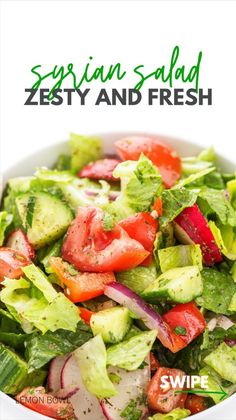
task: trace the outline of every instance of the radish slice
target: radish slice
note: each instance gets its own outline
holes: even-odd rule
[[[48,388],[50,392],[57,392],[61,387],[61,372],[66,360],[70,357],[68,354],[63,356],[59,356],[53,359],[50,364],[48,378]]]
[[[6,246],[15,250],[21,253],[30,259],[34,259],[35,257],[35,252],[26,235],[21,229],[17,229],[12,232],[8,237],[6,244]]]
[[[184,244],[189,244],[194,243],[200,245],[205,265],[210,266],[222,261],[222,256],[220,251],[216,243],[213,235],[209,227],[206,219],[205,219],[196,203],[194,206],[186,208],[176,217],[174,221],[175,229],[175,233],[177,238],[180,242]]]
[[[72,389],[79,388],[79,390],[72,396],[69,399],[74,409],[75,414],[79,420],[83,419],[88,420],[104,420],[105,418],[98,400],[95,396],[89,393],[83,384],[78,365],[73,355],[71,355],[66,361],[62,370],[61,377],[61,388]]]
[[[105,287],[104,294],[115,301],[123,306],[127,307],[130,311],[134,312],[144,323],[149,329],[157,329],[158,331],[157,338],[161,341],[163,345],[171,350],[173,349],[173,341],[170,328],[165,323],[160,315],[138,295],[123,284],[117,282],[113,282]]]
[[[136,409],[140,410],[142,414],[139,418],[143,418],[146,415],[148,410],[146,405],[144,403],[146,390],[151,377],[150,374],[150,368],[149,357],[148,360],[146,358],[147,365],[143,369],[139,369],[134,371],[127,371],[123,369],[115,367],[109,367],[108,372],[111,374],[116,375],[120,382],[116,386],[118,393],[116,396],[101,401],[101,406],[105,415],[108,420],[120,420],[122,411],[123,411],[132,399],[136,402]]]
[[[77,393],[78,390],[79,392],[79,387],[75,387],[72,385],[71,387],[60,389],[54,394],[57,398],[62,399],[68,399],[70,398]]]

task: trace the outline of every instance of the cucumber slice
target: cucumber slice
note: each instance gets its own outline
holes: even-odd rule
[[[144,299],[153,303],[158,302],[161,298],[171,301],[181,303],[186,303],[191,301],[202,294],[203,289],[203,285],[201,275],[198,266],[187,266],[185,267],[180,267],[168,270],[160,276],[145,289],[141,294]]]
[[[23,359],[12,350],[7,347],[4,344],[0,343],[0,390],[8,394],[14,395],[21,391],[24,387],[29,386],[35,386],[42,385],[45,379],[47,372],[43,370],[36,370],[28,375],[28,366],[25,360]]]
[[[22,194],[16,198],[16,204],[18,212],[24,228],[27,230],[27,236],[31,244],[37,249],[42,247],[61,237],[67,229],[73,218],[73,215],[69,207],[58,198],[57,197],[45,192],[38,192],[34,193],[30,193]]]
[[[116,306],[116,307],[100,311],[92,315],[90,322],[90,325],[94,335],[101,334],[102,337],[105,343],[117,343],[121,341],[127,333],[130,328],[132,323],[132,319],[129,315],[129,311],[127,308]]]

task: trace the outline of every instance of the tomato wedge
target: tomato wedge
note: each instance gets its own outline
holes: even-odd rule
[[[156,372],[149,383],[147,393],[148,404],[151,409],[163,413],[167,413],[172,410],[176,408],[183,408],[187,395],[185,394],[175,394],[175,391],[184,389],[177,385],[174,389],[169,379],[171,376],[175,381],[176,377],[180,382],[185,374],[184,372],[178,369],[173,369],[164,367],[160,367]],[[164,376],[169,377],[165,379],[168,383],[167,387],[162,389],[162,382]]]
[[[92,272],[104,272],[128,270],[137,266],[144,261],[149,254],[139,242],[129,237],[123,228],[116,223],[114,227],[111,231],[105,231],[103,227],[103,221],[104,213],[100,208],[90,207],[80,207],[78,211],[77,216],[72,223],[68,231],[62,247],[62,258],[66,261],[74,265],[78,270]]]
[[[110,272],[102,273],[97,273],[85,272],[71,275],[67,269],[61,258],[57,257],[50,257],[50,264],[53,270],[61,281],[61,285],[64,289],[65,295],[74,303],[78,302],[82,302],[93,298],[102,295],[104,291],[106,285],[115,281],[114,273]]]
[[[28,239],[26,235],[22,229],[17,229],[10,233],[10,234],[7,239],[6,246],[20,252],[28,258],[30,259],[34,259],[35,257],[35,252],[33,246],[30,244]]]
[[[193,302],[184,304],[178,304],[165,314],[164,313],[163,318],[171,328],[173,331],[177,331],[178,327],[184,328],[184,335],[180,333],[179,336],[184,343],[184,348],[200,334],[202,333],[206,326],[206,322],[203,316],[197,307]],[[178,330],[181,332],[181,329]]]
[[[150,213],[146,212],[141,212],[127,218],[119,222],[119,224],[128,234],[132,239],[134,239],[143,245],[143,247],[151,254],[141,264],[147,266],[152,262],[152,255],[154,243],[158,226],[158,221],[152,217]]]
[[[117,183],[117,178],[113,178],[113,172],[116,167],[121,161],[117,159],[107,158],[105,159],[99,160],[91,163],[87,165],[79,172],[78,176],[82,178],[87,178],[99,180],[101,179],[109,181],[116,181]]]
[[[23,405],[39,413],[52,418],[60,420],[69,420],[75,419],[75,416],[73,408],[71,404],[68,400],[63,400],[58,398],[51,394],[47,394],[44,387],[40,386],[35,388],[31,387],[26,388],[20,393],[16,396],[16,400]]]
[[[164,143],[161,139],[157,137],[152,137],[133,136],[124,138],[115,142],[115,146],[118,154],[122,160],[138,160],[141,153],[144,153],[158,168],[162,176],[164,182],[167,188],[169,188],[173,186],[179,178],[181,173],[181,160],[175,150],[170,146]]]
[[[19,252],[10,248],[6,247],[0,247],[0,283],[4,278],[5,277],[17,279],[23,275],[22,267],[29,265],[31,262],[26,256]]]
[[[190,394],[189,396],[188,394],[185,404],[185,408],[189,410],[190,410],[192,415],[200,412],[206,410],[209,406],[208,401],[204,397],[192,394]]]
[[[90,325],[90,321],[91,317],[92,316],[94,312],[91,311],[83,307],[79,307],[80,316],[87,325]]]

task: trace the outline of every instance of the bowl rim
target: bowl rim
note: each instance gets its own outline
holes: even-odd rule
[[[189,141],[185,139],[176,138],[172,136],[169,136],[147,131],[135,131],[131,130],[121,131],[118,130],[114,131],[109,131],[86,133],[85,136],[92,136],[101,137],[101,140],[108,137],[115,138],[113,137],[119,138],[138,135],[141,136],[146,136],[157,137],[170,144],[171,145],[177,144],[177,146],[189,146],[197,151],[201,151],[202,149],[206,149],[206,145],[201,144],[203,143]],[[68,140],[63,140],[43,147],[35,151],[28,154],[23,158],[6,168],[2,173],[3,186],[7,181],[10,173],[16,171],[21,166],[27,165],[32,160],[37,160],[37,155],[52,151],[53,149],[66,148],[68,144]],[[190,419],[203,420],[207,419],[207,413],[213,415],[217,414],[219,406],[222,407],[236,402],[236,393],[219,403],[202,412],[192,415]],[[30,413],[35,416],[35,420],[46,419],[50,420],[52,417],[45,416],[26,407],[16,402],[16,400],[0,390],[0,399],[3,399],[12,405],[19,406],[30,415]],[[216,151],[217,162],[218,162],[220,167],[221,162],[230,166],[235,166],[234,162],[223,154]],[[112,140],[113,144],[114,140]]]

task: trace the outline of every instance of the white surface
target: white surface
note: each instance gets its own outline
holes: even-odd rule
[[[81,133],[109,130],[124,130],[153,131],[208,145],[213,144],[230,157],[235,146],[236,127],[235,122],[235,75],[236,61],[235,48],[236,30],[235,21],[236,3],[231,1],[127,1],[123,2],[107,1],[18,1],[2,1],[1,42],[1,115],[2,163],[3,168],[23,157],[28,153],[67,137],[70,131]],[[200,50],[204,51],[199,84],[204,88],[212,87],[213,91],[213,106],[148,106],[143,103],[137,106],[91,106],[82,107],[77,104],[70,106],[24,106],[25,95],[24,89],[30,86],[35,80],[30,70],[35,64],[42,64],[49,72],[55,64],[66,65],[72,61],[79,73],[91,54],[94,58],[94,62],[98,65],[120,62],[129,69],[142,62],[150,72],[162,63],[169,63],[171,52],[175,45],[181,45],[181,63],[192,63]],[[119,88],[130,86],[130,80],[135,81],[132,79],[106,85],[92,84],[94,92],[105,86]],[[146,86],[161,87],[160,83],[155,81]]]
[[[54,161],[54,156],[57,156],[58,154],[67,150],[67,143],[61,143],[59,144],[42,149],[40,152],[36,152],[9,169],[4,175],[5,180],[13,176],[31,174],[36,166],[46,165],[50,167]],[[26,409],[4,394],[0,392],[0,420],[45,420],[49,417],[41,416]],[[194,420],[235,420],[235,413],[233,409],[236,402],[236,393],[235,395],[226,400],[219,405],[212,408],[204,412],[191,417]],[[192,154],[199,152],[200,148],[199,146],[181,141],[170,139],[170,143],[175,146],[176,150],[181,154],[191,153]],[[129,134],[124,132],[120,134],[119,133],[95,134],[103,138],[106,152],[112,152],[112,145],[114,141],[121,136]],[[222,157],[221,160],[221,166],[224,170],[227,168],[232,171],[235,165]]]

